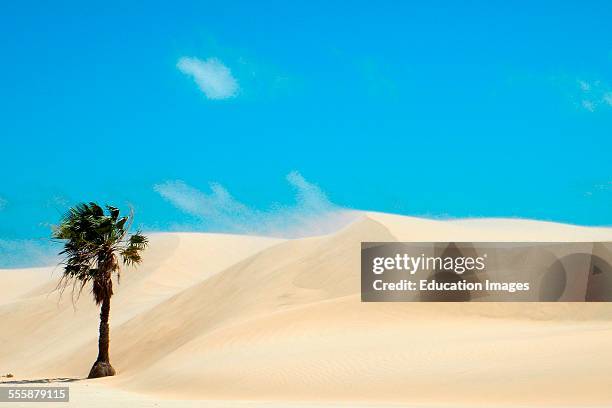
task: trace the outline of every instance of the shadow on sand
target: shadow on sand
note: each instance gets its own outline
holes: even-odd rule
[[[58,377],[60,378],[55,378],[33,379],[11,380],[5,381],[0,380],[0,384],[37,384],[58,383],[62,383],[73,382],[83,380],[80,378],[64,378]]]

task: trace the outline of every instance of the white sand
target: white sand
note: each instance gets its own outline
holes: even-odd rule
[[[212,234],[153,234],[143,265],[136,270],[125,270],[111,305],[111,360],[118,373],[117,377],[70,382],[73,406],[200,406],[193,401],[206,400],[206,406],[248,407],[269,406],[340,406],[343,401],[366,406],[431,406],[518,405],[592,406],[612,403],[612,304],[463,303],[459,304],[406,303],[364,304],[360,300],[360,241],[517,241],[573,241],[612,240],[612,229],[575,227],[561,224],[516,220],[473,220],[437,221],[369,213],[350,226],[330,236],[285,241],[266,238]],[[73,308],[68,292],[60,301],[53,290],[57,279],[46,269],[0,272],[0,373],[13,373],[17,379],[84,378],[97,354],[98,312],[86,292]]]

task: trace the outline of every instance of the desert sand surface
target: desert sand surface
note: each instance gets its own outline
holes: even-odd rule
[[[61,268],[55,267],[20,270],[0,270],[0,374],[11,373],[16,377],[0,379],[6,385],[68,385],[71,390],[71,406],[190,407],[323,407],[338,406],[365,407],[581,406],[610,406],[612,402],[612,303],[360,303],[360,242],[365,241],[612,241],[612,229],[580,227],[546,222],[507,219],[433,220],[365,212],[351,225],[330,235],[289,240],[249,236],[196,233],[153,233],[141,267],[124,271],[111,305],[111,361],[118,373],[115,377],[93,380],[84,380],[97,354],[98,311],[87,292],[73,302],[68,289],[61,297],[55,289]]]

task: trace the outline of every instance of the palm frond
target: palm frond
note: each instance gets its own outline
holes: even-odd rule
[[[132,265],[139,264],[142,259],[140,254],[148,245],[148,239],[139,231],[130,236],[127,241],[127,245],[121,250],[121,254],[123,259],[123,263],[127,265]]]
[[[70,209],[61,220],[60,224],[53,229],[52,238],[64,241],[64,246],[60,254],[65,256],[63,261],[64,271],[61,283],[64,289],[69,282],[73,282],[73,293],[78,284],[78,294],[89,282],[93,282],[92,293],[97,304],[107,297],[112,296],[112,276],[115,272],[119,277],[120,267],[116,257],[121,256],[124,264],[129,265],[139,264],[142,260],[141,252],[148,246],[148,240],[140,231],[128,236],[130,226],[133,219],[133,212],[128,216],[120,217],[119,208],[107,205],[103,208],[95,202],[78,204]]]

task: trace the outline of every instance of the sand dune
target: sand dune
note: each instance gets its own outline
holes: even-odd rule
[[[73,383],[73,393],[82,392],[79,404],[94,390],[112,402],[137,398],[224,401],[239,405],[239,401],[276,401],[287,404],[348,402],[378,405],[394,403],[467,405],[474,404],[552,404],[579,405],[612,403],[612,304],[553,304],[505,303],[431,304],[420,303],[366,304],[360,302],[360,241],[575,241],[612,240],[612,229],[590,228],[523,220],[471,220],[439,221],[366,212],[356,222],[332,235],[292,240],[213,234],[154,234],[142,267],[124,272],[111,309],[111,354],[117,377]],[[19,378],[84,378],[97,354],[97,310],[86,293],[73,306],[68,295],[59,300],[53,291],[57,279],[45,268],[36,270],[0,271],[0,371],[13,373]]]

